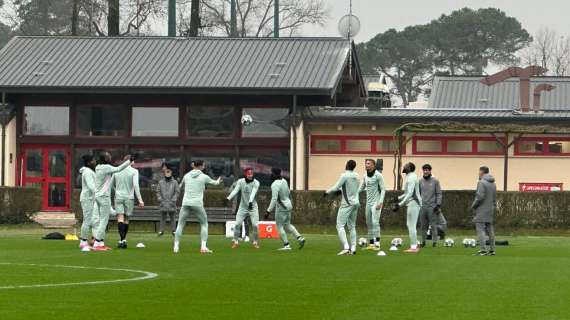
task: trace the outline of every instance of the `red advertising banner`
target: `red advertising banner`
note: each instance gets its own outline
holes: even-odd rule
[[[522,192],[546,192],[559,191],[563,191],[563,183],[519,183],[519,191]]]

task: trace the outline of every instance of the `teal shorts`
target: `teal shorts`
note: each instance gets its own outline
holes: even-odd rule
[[[126,199],[124,200],[115,200],[115,210],[117,215],[119,214],[123,214],[127,216],[131,216],[133,212],[134,208],[134,200]]]

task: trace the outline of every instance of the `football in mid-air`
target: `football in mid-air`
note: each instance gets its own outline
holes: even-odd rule
[[[455,243],[454,244],[454,240],[450,238],[446,238],[448,239],[445,239],[444,243],[444,247],[453,247]]]
[[[251,115],[245,114],[243,116],[242,114],[241,122],[243,126],[248,126],[252,124],[253,123],[253,119]]]
[[[359,238],[358,243],[360,247],[365,247],[367,244],[367,240],[364,238]]]

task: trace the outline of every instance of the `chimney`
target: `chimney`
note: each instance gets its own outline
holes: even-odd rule
[[[530,66],[525,68],[517,67],[512,67],[489,76],[483,78],[480,82],[486,85],[490,86],[510,78],[515,77],[519,77],[519,106],[522,112],[530,112],[530,78],[533,76],[537,76],[545,73],[547,70],[539,66]]]
[[[541,84],[537,86],[536,86],[534,90],[533,97],[533,109],[535,113],[539,112],[541,108],[540,104],[541,92],[544,91],[550,91],[554,89],[556,87],[548,84]]]

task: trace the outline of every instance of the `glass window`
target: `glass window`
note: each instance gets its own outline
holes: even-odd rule
[[[278,167],[282,169],[282,174],[285,178],[289,178],[289,148],[279,149],[257,149],[249,148],[240,150],[240,172],[249,167],[253,168],[255,173],[255,178],[260,181],[261,186],[269,188],[272,182],[271,179],[271,167]]]
[[[49,174],[50,177],[66,177],[66,171],[67,157],[66,152],[62,151],[49,151],[48,156],[49,166],[48,164]]]
[[[188,126],[188,136],[193,137],[234,137],[234,107],[230,106],[216,106],[210,107],[194,106],[188,108],[187,116]]]
[[[314,151],[317,152],[324,152],[322,153],[330,152],[334,153],[342,151],[341,150],[341,144],[340,140],[334,139],[323,139],[315,138],[314,147]]]
[[[393,140],[377,140],[376,143],[376,149],[378,153],[393,153],[396,151],[395,144]]]
[[[496,153],[500,154],[503,153],[503,149],[501,145],[496,141],[486,140],[480,140],[478,141],[477,142],[477,151],[481,153]]]
[[[221,176],[225,187],[230,187],[235,179],[235,157],[233,149],[223,149],[201,148],[197,148],[188,151],[186,156],[187,162],[186,168],[188,172],[191,167],[191,162],[194,160],[203,160],[205,163],[204,173],[215,179]]]
[[[81,136],[123,136],[126,134],[127,128],[126,107],[119,105],[105,106],[78,106],[77,113],[78,122],[77,133]]]
[[[452,153],[469,153],[473,152],[472,147],[472,140],[448,140],[447,143],[447,152]]]
[[[133,149],[131,152],[132,155],[136,155],[137,159],[134,166],[139,172],[139,183],[141,188],[149,188],[155,185],[162,177],[163,164],[167,163],[171,165],[173,169],[173,175],[177,180],[180,176],[180,149],[142,148],[139,149]]]
[[[550,153],[559,154],[563,154],[570,153],[570,141],[549,141],[548,144],[548,152]]]
[[[518,145],[519,152],[522,153],[527,153],[538,154],[543,153],[543,142],[541,141],[520,141]]]
[[[112,164],[116,166],[121,164],[125,154],[123,148],[111,147],[107,148],[95,147],[79,147],[75,149],[73,157],[73,169],[75,176],[75,187],[80,188],[81,186],[81,175],[79,171],[83,166],[82,156],[86,154],[90,154],[94,156],[97,161],[101,153],[105,151],[110,152],[112,159]]]
[[[43,155],[41,149],[30,149],[26,151],[26,177],[43,177]]]
[[[371,140],[369,139],[348,139],[346,142],[346,150],[349,152],[371,152]]]
[[[169,137],[178,136],[179,116],[179,112],[178,108],[163,108],[155,107],[157,108],[145,107],[134,107],[132,110],[132,136]]]
[[[287,137],[289,136],[289,112],[288,108],[244,108],[242,112],[242,116],[251,116],[252,122],[246,125],[242,125],[242,137],[270,137],[274,138]]]
[[[48,206],[51,207],[64,207],[66,204],[66,184],[64,183],[49,183],[48,188]]]
[[[69,135],[69,107],[30,106],[26,106],[24,110],[23,131],[25,135]]]
[[[442,141],[438,140],[422,140],[418,139],[417,141],[416,139],[416,151],[418,152],[435,153],[440,153],[443,151],[442,148]]]

